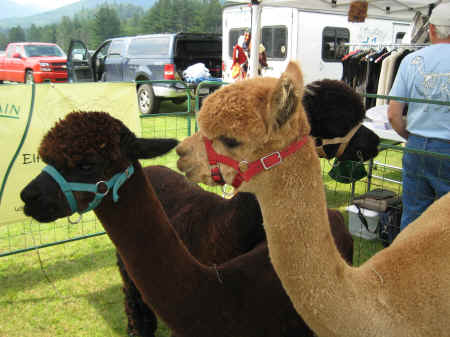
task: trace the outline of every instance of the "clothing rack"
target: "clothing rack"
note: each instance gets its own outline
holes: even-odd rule
[[[385,99],[381,98],[382,94],[386,96],[391,87],[401,60],[406,55],[417,49],[429,46],[429,44],[383,43],[344,43],[341,45],[353,50],[342,58],[343,70],[343,75],[342,80],[353,88],[360,94],[373,93],[377,95],[377,98],[365,96],[364,102],[366,109],[370,108],[376,105],[381,105],[386,104]],[[389,66],[385,66],[384,58],[388,60]],[[366,55],[372,56],[366,59]]]
[[[357,47],[378,48],[379,49],[384,47],[397,48],[421,48],[426,47],[431,45],[429,44],[414,44],[394,43],[381,43],[377,44],[361,43],[343,43],[344,46],[355,47]]]

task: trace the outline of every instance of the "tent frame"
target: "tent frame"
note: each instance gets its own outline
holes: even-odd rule
[[[246,5],[251,6],[251,16],[252,20],[251,35],[251,50],[255,51],[259,49],[261,34],[261,15],[263,7],[290,7],[310,11],[319,11],[323,12],[344,14],[348,9],[353,0],[233,0],[225,2],[224,7],[239,5]],[[386,19],[410,22],[418,10],[427,16],[438,3],[450,2],[449,0],[368,0],[368,17],[380,17]],[[250,53],[248,77],[252,78],[258,75],[257,69],[259,60],[258,53]]]

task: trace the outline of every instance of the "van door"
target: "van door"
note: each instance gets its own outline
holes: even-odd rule
[[[82,41],[76,40],[71,40],[67,54],[67,59],[68,81],[71,82],[90,82],[94,81],[93,72],[90,62],[88,50],[86,46]]]
[[[105,69],[104,73],[104,78],[101,80],[108,81],[123,81],[123,72],[125,56],[125,46],[126,44],[124,39],[118,39],[112,41],[107,54],[104,64]]]

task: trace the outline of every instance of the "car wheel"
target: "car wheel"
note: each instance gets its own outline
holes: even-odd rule
[[[143,84],[139,86],[137,93],[137,97],[138,101],[139,109],[142,114],[146,114],[157,113],[159,109],[160,101],[155,95],[152,86],[149,84]]]
[[[188,97],[175,97],[177,98],[172,98],[172,102],[175,104],[182,104],[182,103],[186,102],[187,98]]]
[[[25,79],[25,83],[28,84],[33,84],[34,82],[34,80],[33,71],[29,70],[27,71],[26,72]]]

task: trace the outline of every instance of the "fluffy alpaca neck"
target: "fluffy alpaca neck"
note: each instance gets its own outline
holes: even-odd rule
[[[187,250],[172,227],[151,185],[146,178],[140,165],[135,163],[135,173],[119,190],[119,201],[115,204],[110,197],[103,201],[101,205],[95,210],[96,214],[119,252],[129,273],[147,304],[151,306],[166,323],[175,331],[181,327],[190,327],[194,329],[195,316],[199,317],[192,303],[203,310],[214,312],[214,307],[198,294],[199,289],[211,289],[211,297],[219,285],[216,273],[197,262]],[[216,294],[221,294],[218,290]]]
[[[255,193],[261,206],[268,243],[271,261],[296,309],[310,327],[321,336],[333,336],[340,328],[335,322],[347,323],[352,314],[347,312],[345,303],[355,300],[355,294],[347,290],[348,282],[353,280],[354,269],[347,265],[340,255],[333,241],[326,210],[326,200],[319,162],[311,141],[270,172],[264,172],[249,186]]]

